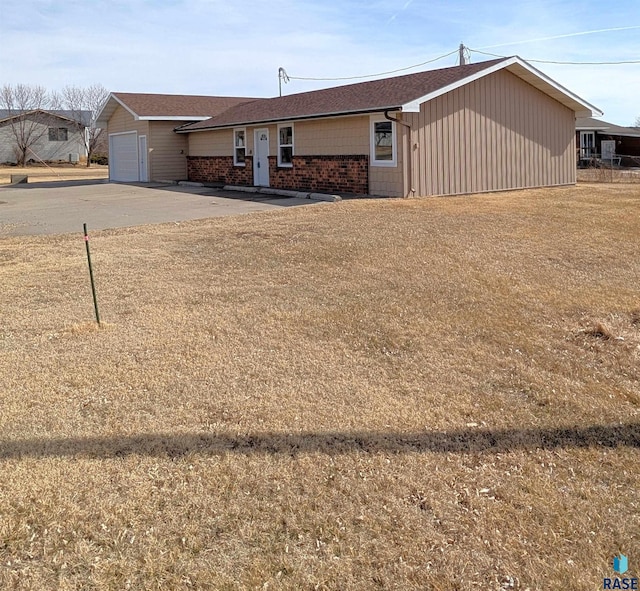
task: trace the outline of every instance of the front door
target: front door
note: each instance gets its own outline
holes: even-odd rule
[[[254,174],[254,185],[265,187],[269,187],[269,134],[268,129],[256,129],[254,140],[254,156],[253,160]]]

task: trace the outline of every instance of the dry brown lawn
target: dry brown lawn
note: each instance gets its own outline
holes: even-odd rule
[[[103,179],[108,178],[108,166],[96,165],[94,164],[87,169],[86,165],[49,166],[41,164],[35,164],[27,167],[7,166],[0,165],[0,184],[7,184],[11,182],[11,175],[26,174],[30,183],[35,182],[65,181],[74,180]]]
[[[577,177],[579,182],[594,183],[620,183],[625,184],[640,183],[640,168],[625,169],[605,168],[590,168],[577,170]]]
[[[636,575],[640,561],[640,257],[640,187],[636,185],[582,185],[575,187],[437,199],[348,201],[244,216],[94,233],[91,243],[103,328],[95,327],[81,235],[0,239],[0,589],[407,590],[600,590],[616,553],[625,552]]]

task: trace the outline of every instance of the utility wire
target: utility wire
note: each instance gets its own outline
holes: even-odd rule
[[[609,61],[599,62],[583,62],[563,61],[545,60],[522,58],[527,62],[551,64],[564,65],[612,65],[635,64],[640,64],[640,60]],[[498,58],[506,58],[507,56],[486,52],[469,48],[465,48],[471,52]]]
[[[289,79],[294,80],[321,81],[331,81],[352,80],[366,78],[371,78],[391,74],[416,68],[445,58],[459,52],[458,48],[456,50],[424,62],[403,68],[379,73],[359,76],[326,78],[316,77],[305,77],[289,76]]]
[[[317,81],[337,81],[354,80],[366,78],[372,78],[409,70],[435,62],[450,56],[459,52],[459,48],[450,52],[432,59],[410,66],[393,70],[372,74],[358,76],[342,77],[308,77],[288,76],[282,67],[279,71],[279,77],[286,82],[290,80]],[[640,60],[602,61],[604,62],[582,62],[564,61],[531,59],[524,58],[526,62],[561,65],[611,65],[640,64]],[[471,52],[497,58],[506,58],[507,56],[492,53],[474,49],[464,46],[465,57],[469,58]]]

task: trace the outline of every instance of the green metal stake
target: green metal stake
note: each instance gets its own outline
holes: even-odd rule
[[[94,280],[90,252],[89,243],[89,239],[87,231],[87,225],[85,222],[83,225],[84,233],[84,237],[86,248],[88,263],[91,284],[96,320],[99,326],[100,324],[100,319],[99,314]]]

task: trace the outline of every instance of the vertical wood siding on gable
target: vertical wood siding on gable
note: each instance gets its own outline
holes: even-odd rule
[[[416,195],[446,195],[542,186],[575,184],[575,113],[507,71],[500,71],[423,104],[419,113],[405,113],[404,118],[412,127],[412,146],[417,143],[419,148],[412,150],[413,175]],[[403,142],[401,152],[406,148]]]

